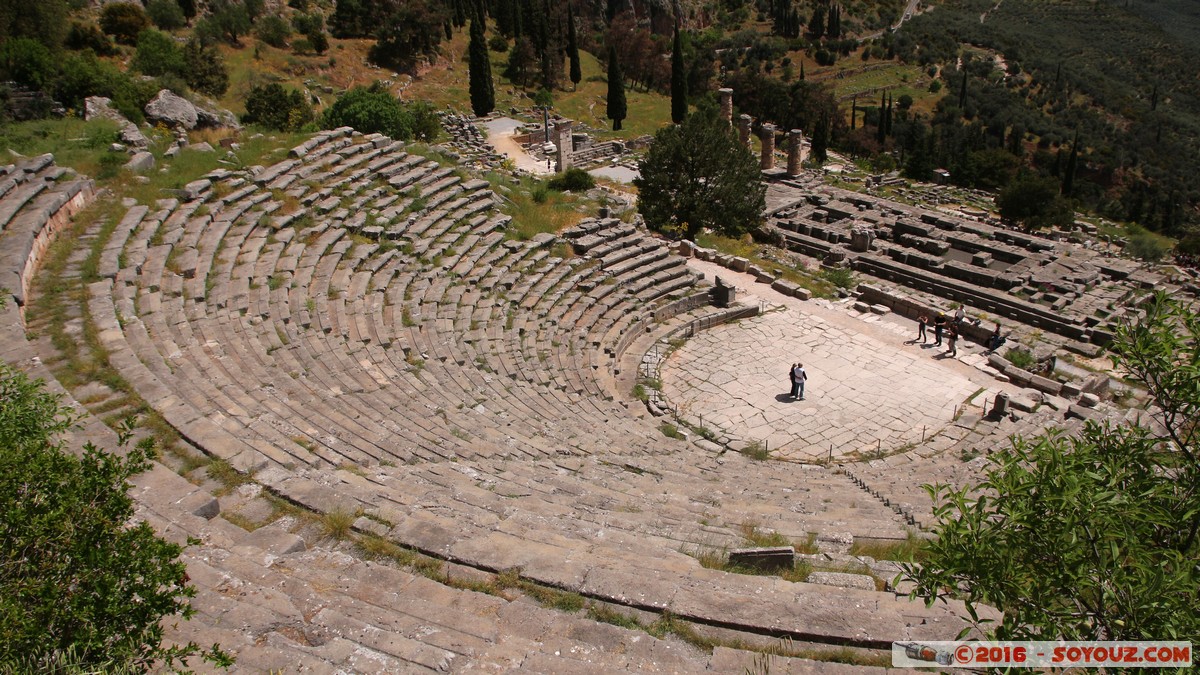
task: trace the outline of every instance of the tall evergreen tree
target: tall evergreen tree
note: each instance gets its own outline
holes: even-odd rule
[[[471,18],[470,25],[469,60],[469,86],[472,109],[476,116],[483,116],[493,111],[495,107],[495,96],[490,64],[490,58],[484,34],[483,18],[477,14]]]
[[[890,137],[893,133],[893,119],[894,103],[889,92],[888,97],[888,101],[886,110],[885,127],[885,135]]]
[[[688,103],[687,82],[683,55],[681,35],[677,18],[673,40],[671,87],[671,113],[672,121],[676,124],[681,124],[687,115]]]
[[[568,4],[568,32],[567,36],[568,42],[569,77],[573,85],[573,89],[577,89],[578,84],[582,78],[579,52],[577,42],[576,28],[572,4]]]
[[[827,150],[830,137],[830,122],[828,113],[823,112],[818,118],[813,133],[811,143],[811,154],[814,160],[820,162],[824,162],[827,158]]]
[[[961,72],[962,79],[959,97],[958,107],[961,109],[965,109],[965,104],[967,93],[967,74],[965,70]]]
[[[856,129],[857,107],[857,100],[855,97],[852,102],[851,127],[852,131]]]
[[[885,142],[886,134],[886,96],[881,96],[881,99],[878,111],[878,121],[876,133],[876,140],[881,145]]]
[[[621,125],[627,114],[627,107],[622,74],[617,57],[615,46],[610,45],[608,57],[607,117],[613,120],[613,131],[621,131]]]

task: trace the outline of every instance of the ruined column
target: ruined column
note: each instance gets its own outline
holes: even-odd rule
[[[572,157],[573,148],[572,133],[572,126],[573,122],[570,120],[559,120],[556,124],[555,129],[554,140],[557,150],[557,166],[556,170],[560,173],[565,172],[573,166]]]
[[[732,126],[733,101],[733,90],[730,88],[722,88],[718,90],[720,106],[720,114],[722,119]]]
[[[738,126],[739,140],[744,147],[749,148],[750,144],[752,120],[751,116],[747,114],[740,114],[738,122]]]
[[[803,151],[803,134],[801,129],[792,129],[789,133],[788,164],[787,171],[788,177],[795,177],[800,175],[804,158]]]
[[[760,134],[761,144],[761,154],[760,167],[763,171],[774,169],[775,133],[776,129],[775,125],[767,123],[762,125]]]

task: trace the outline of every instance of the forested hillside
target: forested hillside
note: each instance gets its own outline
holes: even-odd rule
[[[1078,134],[1078,171],[1071,196],[1113,218],[1134,221],[1179,237],[1198,222],[1196,176],[1200,167],[1200,88],[1196,65],[1200,56],[1200,5],[1189,0],[1130,2],[1123,0],[947,0],[909,21],[894,36],[893,48],[900,58],[941,70],[952,92],[961,92],[964,72],[967,80],[960,113],[966,123],[978,123],[999,145],[1014,128],[1024,133],[1021,142],[1035,148],[1034,164],[1048,173],[1061,174],[1063,159],[1059,155]],[[971,45],[995,51],[1002,59],[970,58]],[[1020,151],[1020,144],[1010,139],[1007,146]],[[959,106],[959,95],[945,103]]]

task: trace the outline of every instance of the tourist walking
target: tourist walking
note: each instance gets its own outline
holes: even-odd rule
[[[939,348],[942,344],[942,333],[946,326],[946,318],[944,313],[939,313],[934,326],[935,341],[934,346]]]
[[[798,385],[796,375],[796,371],[799,366],[799,363],[793,363],[789,368],[789,379],[791,384],[790,393],[791,398],[795,399],[798,394]]]
[[[804,400],[805,385],[807,378],[807,374],[801,363],[797,363],[794,367],[792,373],[794,384],[793,398],[797,400]]]
[[[918,316],[918,337],[924,345],[927,341],[927,325],[929,321],[928,317],[923,313]]]
[[[956,356],[956,345],[959,335],[957,326],[951,325],[948,330],[947,335],[947,339],[948,345],[947,354],[952,357]]]

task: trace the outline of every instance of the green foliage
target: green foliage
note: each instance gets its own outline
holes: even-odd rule
[[[259,20],[254,29],[255,36],[264,43],[277,48],[285,48],[291,33],[291,27],[288,21],[277,15],[269,15]]]
[[[1018,347],[1014,347],[1007,350],[1005,354],[1005,358],[1016,367],[1027,370],[1035,364],[1035,360],[1032,354],[1028,349]]]
[[[224,41],[232,45],[240,45],[240,37],[246,34],[250,31],[252,23],[248,3],[239,2],[235,0],[210,0],[209,7],[210,13],[198,22],[195,29],[195,36],[206,45],[211,45],[217,42]]]
[[[1059,185],[1056,180],[1031,173],[1025,173],[1014,178],[997,196],[995,200],[1002,218],[1021,223],[1027,230],[1034,230],[1055,225],[1067,225],[1073,221],[1073,213],[1068,203],[1059,194]]]
[[[152,25],[149,17],[140,5],[128,2],[119,2],[103,6],[100,18],[100,26],[103,30],[120,44],[134,45],[140,33]]]
[[[1169,249],[1169,242],[1162,237],[1136,226],[1130,228],[1129,240],[1125,247],[1125,252],[1134,257],[1147,262],[1156,262],[1162,259],[1167,253]]]
[[[160,660],[169,664],[196,655],[228,665],[228,658],[216,646],[204,653],[193,643],[183,647],[163,648],[161,618],[173,615],[191,616],[189,600],[196,592],[187,582],[185,565],[177,559],[182,548],[157,537],[146,522],[130,525],[135,516],[127,479],[150,467],[148,443],[128,450],[124,457],[87,445],[81,457],[65,452],[57,438],[71,426],[70,411],[40,383],[0,363],[0,463],[0,636],[0,670],[9,665],[54,659],[69,651],[81,665],[102,664],[107,668],[133,667],[141,670]],[[130,438],[127,429],[121,443]]]
[[[687,116],[688,108],[688,94],[681,33],[677,24],[674,32],[671,62],[671,119],[676,124],[682,123]]]
[[[394,96],[381,84],[377,82],[368,87],[356,87],[340,97],[323,114],[322,123],[325,128],[336,128],[342,126],[350,126],[363,133],[382,133],[395,139],[406,140],[416,138],[431,140],[436,137],[440,125],[435,112],[426,101],[405,105]]]
[[[478,16],[470,21],[470,40],[468,50],[469,76],[469,89],[472,111],[476,116],[481,117],[493,111],[495,107],[495,95],[489,55],[485,39],[484,22]]]
[[[6,0],[0,3],[0,43],[16,38],[24,37],[34,39],[53,51],[58,49],[63,41],[67,26],[68,0],[39,0],[28,2],[17,0]]]
[[[297,131],[313,121],[313,111],[305,96],[297,90],[286,91],[278,82],[265,85],[252,87],[246,99],[246,114],[241,118],[244,123],[260,125],[269,129],[285,131]]]
[[[8,79],[35,89],[39,89],[54,77],[57,65],[49,50],[42,44],[34,39],[22,37],[9,40],[0,46],[0,80]]]
[[[914,594],[933,600],[953,593],[962,597],[974,618],[977,605],[988,604],[1003,612],[1002,622],[984,627],[996,639],[1136,640],[1169,638],[1195,641],[1200,635],[1200,615],[1195,611],[1200,585],[1200,466],[1195,437],[1200,406],[1200,316],[1161,293],[1145,304],[1146,316],[1139,324],[1120,327],[1112,345],[1115,362],[1148,388],[1159,427],[1087,423],[1078,437],[1068,437],[1056,430],[991,451],[982,483],[973,487],[926,486],[935,501],[936,537],[928,546],[928,559],[922,567],[904,566],[916,585]]]
[[[150,0],[146,5],[147,13],[154,25],[163,30],[174,30],[184,27],[187,22],[184,12],[176,0]]]
[[[547,186],[552,190],[565,191],[585,191],[595,187],[595,178],[582,169],[576,168],[571,168],[547,182]]]
[[[444,36],[442,27],[448,17],[444,7],[429,0],[413,0],[403,3],[376,3],[383,6],[372,11],[384,14],[375,22],[367,24],[368,31],[376,36],[377,42],[369,51],[369,60],[379,65],[403,69],[409,68],[422,58],[435,55]],[[373,3],[363,2],[364,7]]]
[[[221,97],[229,87],[229,74],[219,53],[214,47],[206,47],[197,39],[193,38],[182,48],[185,61],[185,70],[183,75],[189,87],[195,90],[214,97]]]
[[[622,72],[617,57],[615,47],[610,47],[608,61],[608,86],[606,102],[606,118],[613,120],[613,131],[620,131],[622,122],[627,117],[627,105]]]
[[[144,118],[143,108],[160,88],[158,81],[132,77],[110,63],[101,60],[89,52],[67,54],[63,60],[60,74],[50,87],[56,99],[71,108],[82,109],[85,97],[95,95],[110,97],[113,101],[113,106],[131,121],[139,122]]]
[[[100,56],[109,56],[115,54],[117,50],[111,39],[102,31],[98,25],[91,23],[72,22],[71,26],[67,34],[65,45],[70,49],[77,50],[90,49]]]
[[[704,107],[687,117],[683,124],[663,128],[657,134],[646,156],[639,164],[640,177],[634,181],[639,190],[638,207],[650,227],[664,231],[683,231],[690,240],[705,227],[734,238],[759,225],[765,205],[765,188],[760,179],[758,163],[748,150],[738,142],[725,122],[712,107]]]
[[[170,74],[181,76],[185,70],[186,64],[183,52],[177,45],[172,37],[160,31],[152,29],[146,29],[138,36],[137,49],[131,65],[135,69],[145,74],[153,76],[159,76]]]

